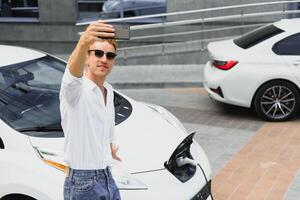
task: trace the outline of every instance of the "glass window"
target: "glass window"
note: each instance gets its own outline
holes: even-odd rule
[[[12,127],[29,136],[42,137],[63,137],[63,133],[61,129],[61,119],[59,107],[59,94],[61,82],[65,68],[66,63],[50,56],[46,56],[41,58],[29,61],[7,66],[0,67],[0,118]],[[132,105],[128,100],[118,93],[114,91],[115,120],[115,124],[118,125],[127,119],[132,114]]]
[[[49,56],[47,56],[42,58],[9,66],[0,67],[0,118],[2,119],[15,129],[23,129],[29,127],[34,127],[60,123],[59,98],[59,93],[61,81],[65,67],[65,63]]]
[[[78,21],[83,22],[88,21],[92,21],[100,18],[103,19],[107,19],[127,17],[131,17],[138,16],[155,14],[164,13],[167,11],[166,4],[166,0],[144,0],[140,1],[134,0],[78,0]],[[156,23],[160,22],[165,21],[165,17],[155,17],[153,18],[129,20],[126,22],[131,23],[137,23],[141,24],[146,23]]]
[[[281,55],[300,55],[300,33],[297,33],[297,34],[290,36],[278,42],[274,45],[273,50],[276,54]]]
[[[99,19],[99,14],[100,12],[101,14],[103,5],[106,0],[78,0],[78,20],[83,20],[90,21],[94,20]]]
[[[240,47],[244,49],[247,49],[260,43],[283,32],[285,32],[273,25],[268,25],[263,27],[262,27],[248,33],[234,40],[234,43]]]
[[[128,100],[123,97],[119,94],[115,92],[114,93],[114,97],[115,115],[115,124],[117,125],[121,123],[125,120],[131,115],[132,111],[132,106]]]
[[[31,19],[35,19],[35,20],[39,17],[38,0],[0,0],[0,20],[3,21],[27,21]]]

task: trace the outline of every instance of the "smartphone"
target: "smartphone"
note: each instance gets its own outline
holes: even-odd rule
[[[130,38],[130,25],[125,23],[120,24],[114,23],[112,23],[113,26],[115,30],[115,38],[118,39],[125,40],[129,40]]]

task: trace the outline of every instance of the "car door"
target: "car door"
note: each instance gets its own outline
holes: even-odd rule
[[[273,47],[273,51],[278,55],[283,58],[285,63],[288,65],[296,79],[297,79],[299,84],[300,84],[300,37],[300,33],[295,33],[283,39],[276,43]]]

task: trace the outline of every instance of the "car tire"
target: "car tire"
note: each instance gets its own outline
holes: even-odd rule
[[[1,198],[1,200],[37,200],[34,198],[23,195],[20,195],[16,194],[17,195],[11,195]]]
[[[285,121],[289,119],[295,115],[299,111],[300,98],[299,89],[293,84],[289,82],[281,80],[275,80],[277,81],[272,81],[265,84],[260,87],[257,92],[254,99],[254,107],[257,114],[263,119],[269,121]]]

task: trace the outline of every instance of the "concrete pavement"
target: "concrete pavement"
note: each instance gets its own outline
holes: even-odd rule
[[[204,65],[137,65],[135,66],[115,66],[108,80],[112,85],[134,99],[162,105],[178,117],[189,131],[197,130],[196,139],[204,149],[208,156],[212,166],[213,174],[213,190],[216,200],[245,200],[243,199],[254,200],[260,199],[269,200],[283,199],[288,200],[300,200],[300,147],[299,128],[300,116],[291,122],[279,123],[267,123],[261,120],[247,109],[223,105],[210,100],[202,86]]]
[[[135,99],[161,105],[165,107],[178,117],[189,131],[196,130],[198,134],[195,139],[199,142],[206,152],[212,165],[213,173],[213,190],[216,200],[241,200],[245,199],[252,200],[262,199],[271,200],[281,199],[290,200],[300,200],[300,162],[299,127],[300,117],[296,117],[292,122],[276,123],[267,123],[261,120],[247,109],[223,105],[210,100],[206,92],[202,87],[204,65],[167,65],[153,66],[115,66],[108,81],[127,95]]]
[[[130,89],[121,89],[122,92],[136,100],[148,102],[161,105],[168,109],[182,121],[189,132],[193,131],[197,132],[195,139],[203,148],[207,154],[211,164],[213,172],[213,181],[212,187],[216,200],[230,200],[234,199],[239,200],[255,200],[259,199],[274,200],[278,199],[293,200],[300,200],[300,178],[299,174],[300,164],[299,126],[300,116],[289,122],[279,123],[268,123],[260,120],[254,113],[247,109],[221,104],[213,101],[208,98],[207,94],[203,88],[190,88],[134,89]]]

